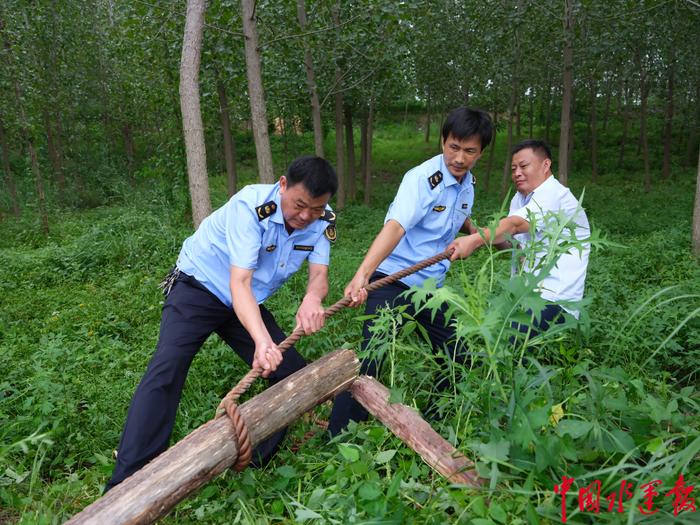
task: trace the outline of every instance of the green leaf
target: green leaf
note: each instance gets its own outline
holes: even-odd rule
[[[378,498],[382,493],[377,483],[373,482],[364,482],[360,487],[358,491],[359,496],[363,499],[368,500],[373,500]]]
[[[664,451],[665,449],[664,440],[660,437],[656,437],[647,443],[646,448],[645,446],[645,451],[650,453],[655,454],[660,451]]]
[[[403,403],[405,390],[403,389],[394,387],[390,389],[390,395],[388,401],[390,403]]]
[[[309,509],[303,508],[295,510],[295,516],[297,521],[305,521],[311,519],[322,519],[323,517],[319,514]]]
[[[556,428],[557,434],[562,435],[569,434],[572,438],[577,439],[587,435],[594,425],[590,422],[581,420],[564,419],[559,422]]]
[[[483,496],[476,496],[473,500],[470,506],[471,510],[479,517],[486,517],[488,509],[487,509],[484,498]]]
[[[375,463],[379,464],[383,464],[389,462],[393,458],[397,451],[398,450],[392,449],[390,450],[382,451],[378,453],[375,457]]]
[[[502,440],[498,441],[492,441],[487,444],[477,444],[475,447],[482,458],[487,461],[505,462],[508,458],[510,446],[510,442],[506,440]]]
[[[495,520],[501,523],[505,523],[507,519],[507,514],[500,504],[492,503],[489,510],[489,515]]]
[[[287,478],[293,478],[297,476],[297,472],[295,468],[291,466],[286,465],[276,469],[275,472],[282,477]]]
[[[354,462],[358,461],[360,457],[360,453],[358,449],[354,446],[349,444],[341,443],[338,446],[340,452],[344,459],[350,462]]]

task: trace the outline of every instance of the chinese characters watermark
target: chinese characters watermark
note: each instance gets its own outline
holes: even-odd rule
[[[696,512],[695,499],[689,496],[695,486],[686,484],[683,475],[681,473],[672,488],[663,495],[664,499],[672,497],[673,513],[675,517],[684,512]],[[578,507],[581,512],[601,513],[601,483],[598,479],[590,484],[578,489]],[[618,488],[605,497],[607,512],[624,513],[624,503],[634,497],[634,484],[623,479]],[[655,498],[663,494],[656,489],[663,483],[657,479],[640,485],[640,489],[643,494],[641,502],[636,508],[644,515],[652,515],[659,511]],[[561,483],[554,485],[554,493],[561,496],[561,515],[562,523],[567,523],[566,504],[567,494],[571,489],[575,479],[563,475]]]

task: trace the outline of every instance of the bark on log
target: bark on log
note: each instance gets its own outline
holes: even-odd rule
[[[135,524],[150,523],[163,516],[180,501],[192,494],[203,485],[234,464],[238,454],[236,439],[228,416],[207,422],[71,519],[66,524]],[[248,426],[249,436],[253,447],[277,431],[293,422],[308,410],[347,388],[357,377],[359,362],[353,351],[345,349],[328,354],[241,405],[239,409]]]
[[[475,487],[480,486],[481,482],[474,468],[474,464],[444,439],[424,420],[413,410],[405,405],[398,403],[389,403],[390,391],[376,380],[368,376],[360,376],[352,385],[350,389],[354,398],[413,450],[418,453],[427,464],[450,481]]]

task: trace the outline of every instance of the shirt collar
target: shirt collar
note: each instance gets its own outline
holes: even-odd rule
[[[444,155],[440,154],[440,170],[443,175],[443,182],[445,187],[457,184],[458,185],[464,185],[464,181],[467,180],[472,181],[472,176],[470,171],[467,172],[460,182],[452,174],[447,167],[444,161]]]
[[[273,185],[272,197],[271,199],[276,205],[276,211],[271,215],[270,220],[278,224],[284,225],[284,219],[281,204],[280,184],[279,181]]]

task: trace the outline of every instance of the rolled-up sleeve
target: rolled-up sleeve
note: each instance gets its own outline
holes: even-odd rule
[[[308,261],[314,264],[320,264],[328,266],[330,257],[330,243],[324,234],[319,239],[314,245],[314,250],[309,254]]]

